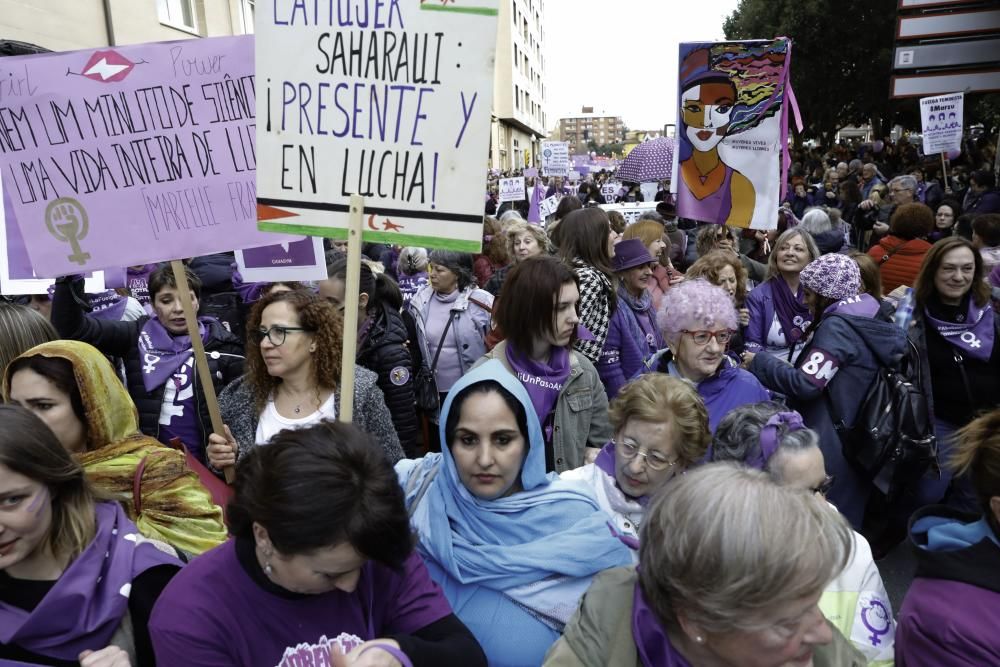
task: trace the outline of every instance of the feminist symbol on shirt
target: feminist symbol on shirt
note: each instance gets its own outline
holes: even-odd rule
[[[872,643],[872,646],[878,646],[881,642],[880,636],[888,633],[890,626],[890,615],[886,606],[879,600],[873,598],[869,602],[868,606],[863,607],[861,611],[861,620],[864,626],[872,633],[869,639]],[[880,627],[876,627],[869,623],[868,614],[874,611],[874,619]]]
[[[973,349],[978,349],[982,347],[982,341],[976,337],[974,333],[969,331],[961,333],[960,339],[967,344]]]

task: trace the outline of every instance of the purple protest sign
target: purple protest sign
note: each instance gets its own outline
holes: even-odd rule
[[[18,69],[32,85],[6,94],[0,116],[0,169],[35,275],[51,277],[109,267],[135,265],[293,240],[257,231],[255,130],[256,120],[253,36],[214,38],[7,58],[5,64]]]
[[[524,169],[523,174],[526,177],[538,177],[538,169],[533,167]]]

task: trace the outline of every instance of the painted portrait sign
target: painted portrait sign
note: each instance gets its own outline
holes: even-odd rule
[[[684,43],[680,46],[678,133],[679,147],[677,186],[677,209],[680,216],[706,222],[723,223],[745,228],[768,229],[776,226],[781,194],[781,158],[787,135],[786,95],[790,42],[785,39],[764,42]]]

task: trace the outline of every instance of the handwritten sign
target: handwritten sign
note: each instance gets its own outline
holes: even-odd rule
[[[520,177],[508,178],[500,179],[499,188],[499,202],[518,201],[522,201],[526,199],[525,184],[525,178]]]
[[[357,0],[334,3],[275,0],[256,5],[256,70],[261,90],[258,102],[257,144],[263,167],[258,175],[258,200],[262,205],[260,229],[346,238],[350,194],[366,197],[364,240],[475,252],[480,251],[483,224],[482,165],[488,152],[493,86],[493,62],[499,0],[451,0],[445,3],[390,0]]]
[[[4,67],[22,69],[29,84],[5,93],[0,104],[0,166],[35,272],[48,277],[110,267],[117,267],[275,243],[275,238],[257,230],[255,168],[256,87],[252,67],[252,36],[192,40],[7,58]]]
[[[947,95],[930,97],[920,99],[920,112],[921,116],[923,149],[925,155],[930,155],[961,150],[964,106],[964,92]]]
[[[647,201],[649,202],[635,202],[615,204],[608,204],[600,205],[600,208],[607,212],[616,211],[622,214],[625,219],[627,226],[637,221],[642,214],[648,212],[656,212],[657,202]]]
[[[327,273],[322,239],[318,237],[303,237],[292,242],[235,251],[235,257],[237,265],[244,282],[312,281],[327,279]]]
[[[559,202],[562,197],[554,195],[544,199],[539,202],[539,211],[542,218],[543,219],[554,213],[558,207]]]
[[[607,204],[613,204],[620,189],[621,185],[617,183],[607,183],[601,186],[601,192]]]
[[[568,176],[570,169],[569,143],[565,142],[544,141],[541,145],[542,171],[544,176],[560,176],[564,177]]]

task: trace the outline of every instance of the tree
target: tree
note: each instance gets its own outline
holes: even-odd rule
[[[835,133],[845,125],[871,123],[876,136],[886,136],[891,125],[900,115],[916,117],[916,110],[889,99],[897,0],[741,0],[737,8],[724,22],[725,38],[734,40],[763,39],[785,36],[793,39],[791,66],[793,88],[802,113],[804,132],[798,139],[818,138],[826,146],[831,145]]]

